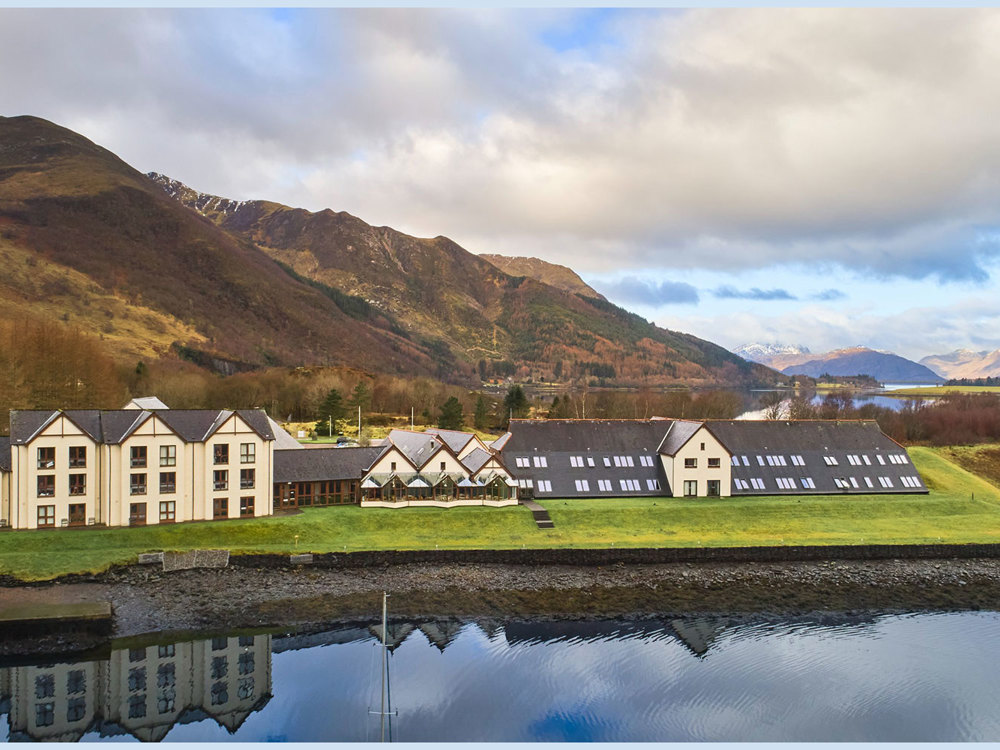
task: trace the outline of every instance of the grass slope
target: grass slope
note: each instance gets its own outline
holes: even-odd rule
[[[583,547],[729,546],[955,542],[1000,542],[1000,489],[948,460],[946,449],[910,448],[912,458],[931,491],[930,495],[725,498],[715,500],[678,498],[558,500],[544,501],[557,527],[549,532],[538,531],[525,508],[365,509],[355,506],[309,509],[296,516],[144,528],[3,533],[0,537],[0,573],[38,580],[72,572],[99,571],[112,564],[130,562],[140,551],[227,548],[236,553],[342,552],[346,550]]]
[[[933,386],[908,388],[886,391],[880,395],[896,397],[909,397],[938,396],[946,394],[994,393],[1000,393],[1000,386],[957,385],[959,386]]]

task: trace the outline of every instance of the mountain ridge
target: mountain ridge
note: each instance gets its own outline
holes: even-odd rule
[[[975,351],[967,349],[958,349],[943,355],[930,355],[919,360],[920,363],[947,379],[973,379],[1000,376],[1000,349],[993,350]]]

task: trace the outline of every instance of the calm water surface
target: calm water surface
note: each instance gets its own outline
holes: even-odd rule
[[[696,618],[645,621],[462,622],[398,623],[390,624],[392,739],[406,741],[465,740],[522,741],[560,740],[734,740],[891,741],[1000,740],[1000,676],[996,655],[1000,646],[1000,612],[962,612],[876,616],[835,621],[746,621]],[[227,741],[377,741],[379,732],[379,674],[380,646],[377,626],[361,626],[306,636],[261,635],[198,640],[111,651],[110,659],[0,668],[0,739]]]

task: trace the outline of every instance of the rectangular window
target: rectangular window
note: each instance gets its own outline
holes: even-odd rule
[[[159,503],[159,521],[162,523],[173,523],[176,519],[176,505],[175,501],[164,501]]]
[[[598,487],[600,491],[605,492],[612,492],[612,484],[610,480],[602,479],[598,481]]]
[[[893,488],[893,483],[890,477],[879,477],[879,481],[883,488]]]
[[[838,462],[836,458],[832,456],[823,456],[824,463],[829,466],[837,466]]]
[[[159,492],[162,494],[174,494],[176,491],[176,472],[159,472]]]
[[[70,468],[86,468],[86,458],[87,450],[86,446],[69,446],[69,464]]]
[[[145,691],[147,683],[146,675],[147,675],[145,667],[130,668],[128,674],[128,688],[130,692]]]
[[[805,464],[803,457],[800,455],[791,455],[792,464],[798,466],[804,466]]]
[[[626,456],[622,458],[624,458],[626,462],[628,467],[634,467],[634,463],[633,458],[632,456]]]
[[[570,456],[570,463],[571,467],[575,467],[578,468],[583,467],[583,458],[580,456]]]
[[[622,460],[620,456],[614,456],[613,459],[615,467],[622,467]]]
[[[697,458],[684,458],[684,468],[688,469],[697,468]]]
[[[37,469],[53,469],[55,466],[55,447],[39,447],[37,450]]]
[[[55,505],[41,505],[37,507],[37,525],[41,528],[55,526]]]
[[[160,445],[160,466],[177,466],[177,445]]]
[[[759,466],[764,466],[765,462],[763,456],[757,454],[756,458]]]
[[[810,489],[815,489],[815,484],[813,479],[809,477],[803,477],[801,481],[803,488]]]
[[[765,488],[765,484],[763,478],[751,478],[750,482],[754,489],[763,491]]]
[[[575,480],[575,486],[577,492],[589,492],[589,480]]]
[[[687,480],[683,482],[683,492],[685,497],[692,497],[697,496],[697,481],[691,480]]]
[[[215,465],[225,464],[229,463],[229,444],[217,444],[213,446],[213,460]]]
[[[248,497],[240,497],[240,517],[254,517],[255,513],[254,508],[254,497],[250,496]]]
[[[55,493],[55,477],[51,475],[39,475],[37,478],[37,497],[52,497]]]
[[[221,519],[228,518],[228,498],[213,498],[213,519]]]
[[[36,704],[36,727],[52,726],[54,722],[54,703],[50,702]]]
[[[594,457],[587,457],[587,462],[588,466],[592,468],[595,467],[595,462],[593,458]]]
[[[647,479],[647,486],[648,490],[653,491],[659,491],[660,489],[659,483],[657,479]]]
[[[217,657],[212,657],[210,675],[213,680],[221,680],[228,676],[228,658],[225,656],[219,656]]]
[[[720,480],[707,480],[707,495],[710,497],[719,497],[721,493],[720,484]]]
[[[539,480],[537,483],[537,490],[540,492],[551,492],[551,480]]]
[[[769,455],[766,458],[768,466],[775,466],[776,464],[774,457],[775,456]]]
[[[86,494],[86,475],[81,473],[77,474],[69,474],[69,487],[70,495],[82,495]]]
[[[603,457],[604,466],[606,467],[610,467],[611,465],[611,461],[609,457],[605,456],[606,457]]]
[[[130,475],[130,495],[145,495],[147,492],[147,475],[144,473],[135,473]]]
[[[244,464],[255,462],[255,443],[240,443],[240,462]]]
[[[750,488],[747,482],[743,480],[738,478],[733,478],[734,485],[737,490],[746,490]]]
[[[534,456],[533,461],[534,467],[539,468],[547,468],[547,458],[544,456]]]
[[[240,489],[253,489],[255,486],[255,469],[241,469],[240,474]],[[445,470],[444,462],[441,462],[441,472]]]
[[[134,695],[129,697],[128,706],[128,714],[129,718],[144,718],[146,715],[146,695]]]
[[[238,671],[240,675],[253,674],[255,667],[254,652],[245,652],[238,655]]]
[[[132,663],[145,660],[146,656],[146,648],[134,648],[129,650],[129,662]]]
[[[130,450],[130,466],[133,468],[145,468],[147,465],[147,448],[144,446],[133,446]]]
[[[67,693],[70,695],[84,693],[86,689],[86,678],[84,670],[70,670],[67,675]]]
[[[721,458],[708,458],[708,468],[721,468]]]
[[[82,526],[86,524],[86,503],[76,503],[68,505],[68,524],[71,526]]]
[[[645,455],[640,457],[640,461],[642,466],[650,467],[654,467],[654,460],[653,456]]]
[[[84,697],[70,698],[67,704],[67,722],[71,723],[79,721],[86,717],[86,701]]]
[[[238,679],[238,698],[242,700],[253,699],[255,690],[254,685],[254,678],[252,676]]]
[[[735,455],[733,455],[731,459],[731,465],[734,466],[739,466],[740,464],[739,457]]]
[[[880,465],[886,465],[885,459],[884,458],[881,454],[877,454],[876,457],[877,460]]]
[[[146,524],[146,503],[131,503],[130,507],[129,526],[142,526]]]
[[[216,491],[228,490],[228,470],[213,470],[213,489]]]

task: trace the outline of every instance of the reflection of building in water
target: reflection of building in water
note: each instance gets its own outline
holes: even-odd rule
[[[214,638],[201,641],[113,650],[108,660],[0,668],[0,704],[7,703],[11,740],[73,741],[92,731],[104,737],[128,733],[143,741],[161,741],[174,725],[213,719],[232,734],[250,714],[264,706],[271,697],[271,635]]]
[[[432,644],[436,645],[442,653],[448,645],[452,642],[462,629],[463,623],[457,620],[442,620],[420,624],[419,628]]]

